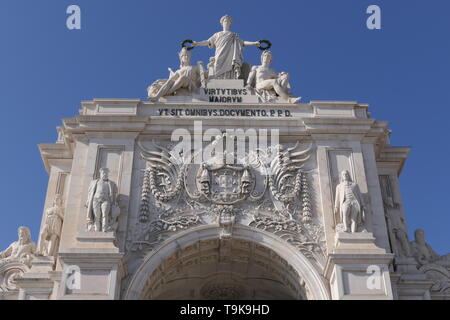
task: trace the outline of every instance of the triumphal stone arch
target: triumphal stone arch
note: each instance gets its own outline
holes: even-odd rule
[[[180,67],[165,79],[157,79],[148,88],[148,100],[126,99],[99,99],[83,102],[78,115],[63,119],[56,142],[39,146],[49,181],[38,244],[32,243],[28,228],[19,229],[18,240],[0,253],[0,299],[380,299],[450,299],[450,258],[436,254],[426,242],[421,229],[413,242],[408,237],[398,179],[410,149],[390,145],[388,123],[371,118],[368,105],[347,101],[312,101],[304,104],[292,94],[288,72],[277,72],[269,66],[276,51],[269,51],[270,40],[244,41],[230,29],[232,18],[226,15],[220,21],[223,29],[204,41],[185,40],[178,54]],[[207,63],[190,61],[203,46],[209,46],[214,54]],[[243,51],[248,46],[246,54],[260,56],[261,65],[253,66],[245,62]]]

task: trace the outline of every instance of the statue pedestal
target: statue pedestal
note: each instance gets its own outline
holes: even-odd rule
[[[393,295],[389,273],[389,264],[392,262],[393,254],[386,253],[384,249],[380,248],[375,245],[375,239],[371,233],[365,232],[359,233],[337,233],[335,240],[335,249],[328,257],[325,269],[325,275],[330,282],[332,299],[337,300],[375,299],[382,300],[393,300]]]
[[[403,257],[401,258],[395,258],[395,262],[396,272],[391,274],[391,280],[396,289],[397,295],[396,299],[405,300],[430,300],[430,289],[433,284],[433,282],[428,279],[426,275],[418,270],[416,260],[411,257]]]
[[[396,272],[399,272],[406,276],[413,276],[422,275],[422,274],[418,269],[416,260],[412,257],[408,257],[400,258],[396,257],[394,263],[396,268]]]
[[[32,264],[30,270],[24,274],[21,278],[16,280],[17,286],[20,287],[18,300],[49,300],[54,287],[54,282],[50,275],[53,270],[55,263],[55,258],[46,256],[37,256],[32,260]]]
[[[244,81],[241,79],[211,79],[207,81],[207,88],[219,89],[239,89],[244,88]]]
[[[235,103],[238,105],[241,103],[258,103],[258,96],[245,87],[244,89],[244,81],[241,79],[211,79],[207,81],[206,88],[197,88],[190,94],[185,95],[181,94],[173,96],[165,96],[159,99],[160,101],[169,103],[194,102],[231,103]]]
[[[53,270],[53,268],[55,264],[55,259],[54,257],[44,256],[36,256],[32,261],[31,269],[30,269],[29,273],[46,273]]]
[[[61,281],[57,295],[57,299],[68,300],[82,300],[91,299],[110,300],[117,299],[119,295],[120,285],[120,280],[122,277],[124,268],[122,262],[123,254],[116,248],[91,248],[77,248],[69,249],[59,254],[62,266],[62,272]]]
[[[366,253],[377,254],[385,254],[386,252],[384,249],[380,248],[375,245],[375,239],[372,233],[366,232],[351,233],[341,232],[337,232],[335,239],[335,248],[334,253],[346,254],[357,254],[362,252]]]
[[[95,248],[116,249],[118,253],[119,251],[116,245],[116,238],[114,232],[103,232],[87,231],[85,232],[81,232],[77,235],[77,239],[82,246],[86,245],[90,248]]]
[[[117,299],[123,270],[122,260],[123,254],[116,245],[116,238],[114,232],[97,232],[87,231],[78,233],[77,238],[78,244],[77,248],[68,249],[59,253],[62,266],[62,271],[61,280],[57,295],[58,299],[76,300],[81,299]]]
[[[115,244],[116,241],[114,232],[92,232],[80,232],[77,236],[78,246],[75,248],[70,248],[59,253],[62,270],[58,277],[60,284],[56,291],[56,299],[71,300],[78,300],[93,299],[108,300],[117,299],[119,295],[120,285],[124,268],[122,262],[123,254]]]

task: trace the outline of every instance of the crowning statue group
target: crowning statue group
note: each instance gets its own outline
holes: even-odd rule
[[[149,87],[148,92],[150,101],[156,102],[162,97],[177,94],[184,91],[192,93],[194,89],[206,86],[205,79],[243,79],[246,84],[248,89],[259,97],[260,102],[272,102],[277,101],[287,103],[296,103],[301,99],[293,97],[290,92],[289,78],[289,74],[285,72],[279,73],[268,67],[272,61],[272,53],[261,47],[262,40],[254,42],[245,41],[241,39],[239,35],[230,31],[232,20],[231,16],[225,15],[220,20],[223,30],[212,35],[208,40],[197,42],[191,40],[192,47],[183,47],[179,53],[180,63],[180,68],[175,72],[171,72],[169,79],[156,81]],[[215,56],[210,58],[207,72],[200,61],[196,67],[190,64],[191,53],[189,51],[193,48],[199,46],[207,46],[215,49]],[[243,62],[243,50],[245,46],[256,46],[264,50],[261,56],[261,65],[250,68],[248,64]]]

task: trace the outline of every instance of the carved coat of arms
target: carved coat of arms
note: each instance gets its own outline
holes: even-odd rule
[[[212,151],[211,156],[197,164],[193,160],[195,152],[186,161],[186,157],[174,148],[153,143],[149,147],[139,143],[147,166],[144,172],[141,200],[139,229],[136,227],[128,243],[129,250],[136,250],[145,246],[153,247],[164,240],[171,233],[200,224],[217,224],[223,228],[222,236],[231,237],[234,224],[241,224],[274,233],[297,247],[308,256],[316,259],[323,254],[323,231],[321,226],[314,222],[309,189],[308,172],[304,167],[310,158],[312,146],[301,147],[299,142],[292,146],[278,145],[264,149],[246,151],[244,156],[239,157],[232,151]],[[227,135],[223,134],[219,139],[227,139]]]

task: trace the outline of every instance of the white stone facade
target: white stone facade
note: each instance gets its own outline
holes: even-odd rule
[[[367,105],[354,102],[318,101],[302,104],[244,102],[236,103],[216,103],[173,96],[156,103],[130,99],[105,99],[83,102],[79,115],[63,120],[57,143],[39,145],[49,180],[41,231],[46,224],[46,213],[58,195],[62,198],[63,221],[56,253],[53,257],[36,251],[29,266],[18,258],[6,261],[7,252],[0,259],[0,299],[450,299],[450,259],[436,255],[428,245],[419,239],[411,243],[407,237],[398,178],[410,148],[390,146],[387,123],[370,118]],[[163,149],[171,151],[175,145],[170,136],[177,127],[186,129],[194,136],[215,129],[225,133],[227,129],[279,130],[279,144],[274,150],[282,160],[263,166],[244,152],[250,160],[242,165],[227,166],[218,159],[225,155],[216,153],[211,163],[177,165]],[[116,231],[100,232],[87,229],[86,204],[90,183],[99,177],[99,168],[109,168],[109,179],[117,186],[118,222]],[[342,170],[347,170],[363,197],[364,224],[356,233],[339,231],[339,217],[334,208],[336,187]],[[261,167],[275,169],[274,175],[262,175]],[[202,132],[194,132],[194,124],[201,121]],[[224,134],[221,139],[232,139]]]

